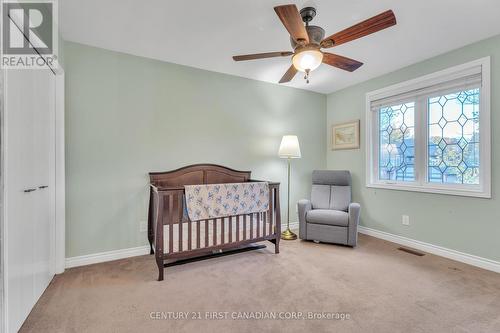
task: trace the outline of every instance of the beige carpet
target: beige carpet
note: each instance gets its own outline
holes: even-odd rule
[[[264,331],[281,332],[500,332],[500,275],[428,254],[422,257],[398,251],[398,245],[361,235],[359,245],[356,249],[346,247],[300,241],[282,242],[281,254],[275,256],[271,244],[265,249],[167,268],[164,282],[156,282],[157,272],[153,256],[146,256],[66,270],[64,274],[57,276],[37,304],[22,328],[21,332],[255,332]],[[279,319],[311,312],[318,315],[331,315],[332,319]],[[243,314],[252,317],[276,315],[276,319],[232,319]],[[180,311],[189,312],[189,317],[201,315],[202,319],[175,319]],[[220,312],[221,319],[205,319],[206,312],[216,312]],[[337,314],[349,315],[348,319],[335,319]],[[164,319],[150,319],[156,316]]]

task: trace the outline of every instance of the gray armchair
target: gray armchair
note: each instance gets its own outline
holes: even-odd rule
[[[349,171],[315,170],[312,175],[312,183],[311,200],[301,199],[298,203],[299,225],[299,237],[304,240],[310,240],[342,244],[354,247],[357,245],[357,228],[359,220],[360,210],[360,204],[351,202],[351,176]]]

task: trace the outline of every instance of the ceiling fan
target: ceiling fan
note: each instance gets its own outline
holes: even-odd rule
[[[304,79],[309,83],[309,74],[323,63],[351,72],[359,68],[363,63],[352,59],[331,53],[321,51],[322,48],[329,48],[340,45],[390,27],[396,24],[396,17],[391,9],[325,38],[325,33],[324,29],[318,26],[308,25],[316,15],[316,9],[312,7],[305,7],[299,12],[297,7],[293,4],[274,7],[274,10],[289,33],[291,45],[295,52],[288,51],[253,54],[233,56],[234,61],[242,61],[276,57],[292,56],[292,64],[278,83],[284,83],[292,80],[299,70],[305,73]]]

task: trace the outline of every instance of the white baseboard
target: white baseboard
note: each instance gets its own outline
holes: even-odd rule
[[[99,263],[121,259],[137,256],[149,254],[150,249],[149,245],[145,246],[116,250],[98,253],[80,256],[74,257],[66,258],[65,265],[66,268],[70,268],[75,267],[82,266]]]
[[[362,226],[358,226],[358,231],[361,233],[412,248],[450,259],[495,272],[500,273],[500,262],[465,253],[439,246],[397,235]]]
[[[492,271],[500,273],[500,262],[461,252],[454,250],[393,234],[362,226],[358,226],[358,231],[361,233],[402,245],[447,258]],[[142,246],[131,248],[104,252],[74,257],[66,258],[65,267],[69,268],[117,260],[137,256],[149,254],[149,246]],[[290,229],[297,230],[299,226],[299,222],[290,222]],[[287,227],[285,223],[282,227]]]
[[[299,222],[297,221],[293,222],[289,222],[291,223],[289,225],[291,230],[298,230],[299,228]],[[286,221],[284,224],[283,221],[281,227],[282,231],[286,229]]]

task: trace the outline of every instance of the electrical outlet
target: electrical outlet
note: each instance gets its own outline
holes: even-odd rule
[[[402,215],[402,224],[406,226],[409,226],[410,224],[410,219],[408,215]]]
[[[140,221],[140,232],[147,232],[147,221]]]

